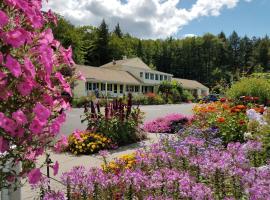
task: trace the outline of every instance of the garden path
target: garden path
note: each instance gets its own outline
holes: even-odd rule
[[[60,166],[59,167],[59,173],[55,178],[60,181],[60,175],[64,172],[68,171],[75,166],[83,166],[87,168],[94,167],[100,167],[103,162],[102,158],[96,154],[89,156],[75,156],[71,154],[66,153],[58,154],[51,152],[51,157],[52,161],[58,161]],[[145,113],[145,121],[151,120],[160,117],[173,113],[180,113],[188,115],[192,113],[192,108],[195,104],[180,104],[178,105],[165,105],[145,106],[141,106],[141,110]],[[122,147],[116,150],[110,151],[110,156],[109,154],[108,161],[109,161],[122,155],[129,154],[140,148],[146,147],[158,141],[162,134],[156,134],[150,133],[147,135],[148,139],[147,140],[134,144]],[[87,124],[80,124],[80,117],[83,113],[83,109],[73,109],[67,113],[67,120],[63,126],[62,133],[69,135],[73,130],[78,129],[85,129]],[[38,191],[33,191],[27,183],[22,189],[22,200],[38,199]],[[63,189],[60,183],[52,180],[51,183],[52,188],[56,188]],[[39,158],[38,165],[42,165],[45,160],[45,155]],[[42,173],[46,174],[46,167],[42,167]]]

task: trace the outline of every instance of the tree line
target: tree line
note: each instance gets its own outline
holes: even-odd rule
[[[231,83],[240,77],[255,72],[265,72],[270,70],[270,41],[268,36],[260,37],[240,37],[234,30],[231,35],[227,36],[222,32],[216,36],[208,32],[202,36],[178,39],[170,37],[166,39],[142,39],[134,37],[127,33],[123,33],[118,23],[113,31],[109,31],[108,24],[103,20],[99,27],[87,26],[82,26],[76,27],[64,18],[60,17],[57,27],[52,27],[55,36],[63,45],[67,47],[71,45],[73,49],[74,59],[77,64],[83,64],[98,67],[113,60],[122,59],[123,56],[132,57],[139,57],[152,68],[161,71],[172,74],[176,77],[196,80],[208,86],[212,87],[221,82],[225,84]]]

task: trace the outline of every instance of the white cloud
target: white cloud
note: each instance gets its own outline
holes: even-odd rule
[[[45,9],[51,8],[54,11],[64,16],[76,25],[91,25],[98,26],[103,18],[112,28],[119,22],[124,32],[128,32],[135,36],[145,38],[163,38],[175,34],[191,21],[204,16],[219,16],[222,9],[226,8],[230,9],[235,7],[241,0],[197,0],[190,9],[178,8],[179,2],[183,0],[128,0],[124,3],[120,0],[49,0],[49,4],[45,4]],[[249,2],[252,0],[244,0],[243,1]]]
[[[194,37],[198,37],[197,36],[196,34],[185,34],[181,37],[183,38],[187,38],[192,37],[190,38]]]

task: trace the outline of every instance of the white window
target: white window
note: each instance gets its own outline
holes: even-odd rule
[[[107,84],[107,89],[108,91],[112,91],[112,84]]]
[[[140,77],[143,78],[143,72],[140,72]]]
[[[155,74],[155,80],[158,80],[159,76],[158,74]]]
[[[145,73],[145,79],[149,79],[149,73]]]
[[[117,84],[114,84],[114,93],[117,93]]]
[[[151,73],[150,75],[150,79],[153,80],[154,80],[154,74]]]
[[[167,80],[167,76],[165,74],[164,76],[164,80]]]
[[[162,82],[163,78],[163,75],[160,75],[160,79]]]
[[[123,92],[123,85],[120,85],[120,94],[124,93]]]
[[[135,86],[135,92],[139,92],[139,86]]]
[[[105,84],[103,83],[101,83],[101,91],[105,91]]]

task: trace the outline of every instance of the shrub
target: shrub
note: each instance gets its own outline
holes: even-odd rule
[[[174,133],[176,132],[188,123],[191,119],[191,117],[186,116],[179,114],[171,114],[164,117],[158,118],[154,120],[147,122],[144,125],[144,130],[151,133]]]
[[[165,100],[158,94],[152,93],[149,93],[145,94],[139,94],[134,96],[133,101],[135,105],[158,105],[165,104]]]
[[[162,95],[162,96],[166,103],[177,103],[181,102],[181,97],[183,93],[183,89],[181,85],[176,81],[170,81],[172,82],[167,81],[163,81],[160,85],[158,90]]]
[[[82,122],[87,121],[88,123],[88,130],[95,133],[100,133],[109,138],[115,143],[120,146],[133,143],[141,140],[145,138],[144,134],[140,128],[142,121],[143,116],[139,108],[132,108],[132,98],[129,94],[128,102],[127,104],[123,103],[121,99],[116,99],[111,103],[105,106],[105,115],[100,112],[100,104],[93,105],[95,104],[91,101],[90,110],[86,107],[84,115]]]
[[[270,98],[270,84],[266,79],[254,78],[244,78],[237,82],[231,86],[231,87],[226,93],[228,97],[233,99],[235,100],[239,100],[241,96],[247,96],[258,97],[260,103],[267,103],[267,102]]]
[[[92,133],[89,131],[76,131],[68,137],[68,145],[67,150],[75,154],[75,155],[80,154],[91,154],[99,152],[100,150],[107,149],[112,149],[116,147],[116,146],[110,139],[106,137],[101,134]]]
[[[191,94],[192,93],[187,90],[183,90],[183,94],[182,94],[181,98],[183,102],[184,102],[192,101],[196,98]]]

